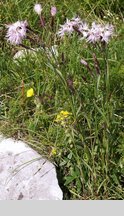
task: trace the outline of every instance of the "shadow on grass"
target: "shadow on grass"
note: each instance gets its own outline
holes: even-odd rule
[[[60,167],[56,167],[57,176],[59,185],[60,187],[63,192],[63,200],[70,200],[71,198],[71,194],[68,189],[64,184],[64,180],[62,172]]]

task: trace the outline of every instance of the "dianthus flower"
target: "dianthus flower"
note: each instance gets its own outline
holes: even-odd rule
[[[14,45],[18,45],[22,43],[22,40],[26,37],[26,33],[28,24],[27,21],[18,21],[12,24],[6,25],[7,29],[8,28],[6,36],[8,42],[9,42]]]
[[[89,29],[87,37],[87,41],[92,43],[101,42],[99,41],[104,42],[108,43],[113,34],[114,30],[114,29],[113,25],[108,24],[104,25],[100,24],[97,24],[94,22],[93,21],[91,29]]]

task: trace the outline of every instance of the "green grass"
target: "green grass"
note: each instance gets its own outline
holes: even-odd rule
[[[124,135],[123,131],[124,109],[123,99],[124,91],[124,35],[123,10],[124,6],[121,1],[107,0],[94,1],[87,0],[65,1],[39,1],[44,7],[43,13],[46,19],[46,29],[40,29],[38,16],[33,12],[34,0],[6,0],[0,2],[0,89],[0,131],[6,135],[21,139],[29,143],[32,147],[55,163],[57,168],[60,185],[64,192],[64,199],[124,199]],[[87,44],[83,41],[80,41],[76,33],[70,38],[67,37],[62,41],[56,37],[55,32],[59,29],[59,24],[63,24],[66,18],[71,18],[77,14],[86,21],[91,22],[95,20],[101,22],[111,22],[115,27],[115,36],[110,42],[107,49],[108,55],[106,62],[104,52]],[[13,55],[22,48],[12,46],[8,44],[5,38],[6,30],[4,25],[14,21],[28,19],[30,25],[40,36],[46,47],[50,47],[56,44],[58,47],[58,57],[49,59],[45,51],[39,51],[36,57],[25,56],[27,57],[17,63],[13,61]],[[53,32],[50,26],[50,16],[49,11],[51,5],[56,5],[58,10],[56,17],[56,24]],[[63,110],[72,113],[63,126],[55,121],[56,117]],[[82,58],[86,60],[92,69],[94,75],[93,78],[84,65],[79,62]],[[100,65],[100,75],[97,74],[94,64],[93,53],[95,53]],[[29,88],[34,88],[35,95],[30,98],[26,98],[26,93]],[[38,45],[34,43],[25,42],[25,44],[34,47]],[[56,151],[52,154],[53,149]],[[108,66],[106,72],[106,64]]]

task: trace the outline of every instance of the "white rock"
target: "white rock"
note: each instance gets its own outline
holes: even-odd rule
[[[35,151],[27,145],[21,141],[16,141],[12,139],[5,139],[0,135],[0,200],[62,200],[63,195],[61,190],[58,184],[55,167],[52,163],[42,157]]]
[[[14,61],[25,59],[25,58],[28,54],[30,57],[37,57],[37,53],[40,51],[41,51],[43,52],[44,50],[49,58],[53,58],[53,57],[57,58],[59,54],[58,55],[57,45],[54,45],[50,48],[45,48],[45,51],[42,47],[40,48],[34,48],[28,49],[24,49],[17,51],[17,52],[14,56],[14,58],[13,56]]]
[[[32,56],[33,57],[37,56],[36,55],[36,51],[39,51],[34,49],[31,50],[24,49],[17,51],[18,52],[14,55],[13,59],[15,60],[20,59],[20,60],[24,58],[28,55]]]

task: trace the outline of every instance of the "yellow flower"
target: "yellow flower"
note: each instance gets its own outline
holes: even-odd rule
[[[70,115],[71,115],[73,114],[67,111],[61,111],[57,116],[55,120],[57,122],[62,122],[67,119]]]
[[[56,118],[56,121],[62,121],[64,119],[59,113]]]
[[[34,92],[33,88],[29,88],[31,89],[27,90],[27,97],[31,97],[34,96]]]
[[[67,111],[61,111],[60,114],[61,115],[66,118],[67,117],[70,115],[71,115],[71,113]]]
[[[56,155],[57,153],[56,149],[54,147],[51,152],[51,155]]]

